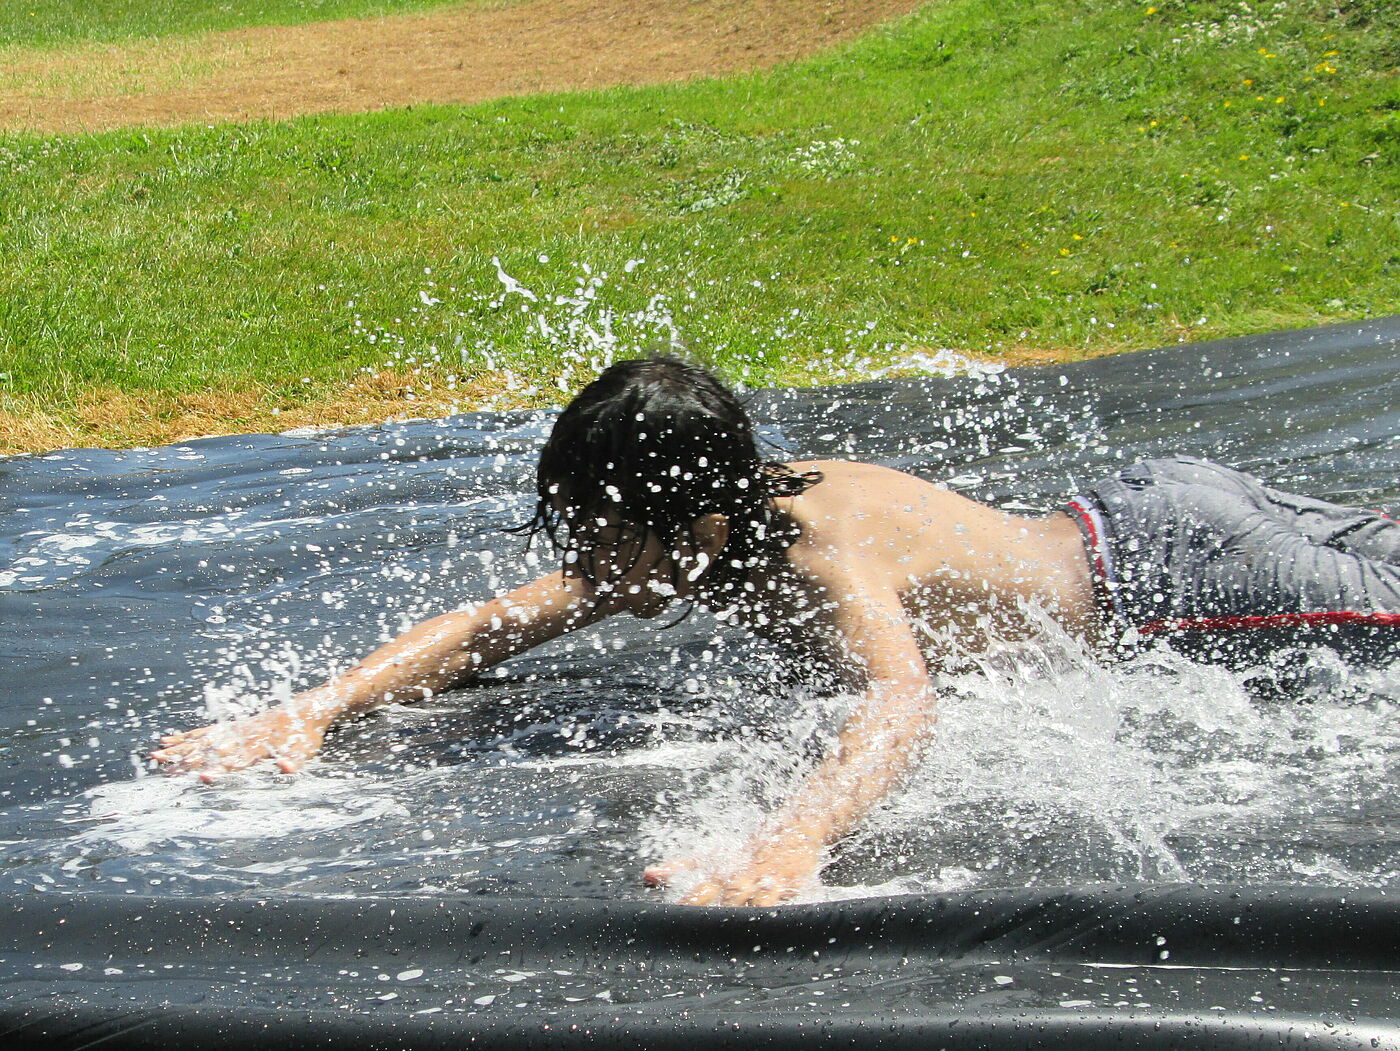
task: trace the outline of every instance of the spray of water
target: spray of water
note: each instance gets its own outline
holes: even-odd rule
[[[361,297],[347,297],[351,328],[357,342],[390,352],[380,365],[364,368],[370,375],[382,369],[412,376],[411,399],[471,390],[471,407],[490,410],[562,401],[613,361],[667,350],[725,360],[729,380],[742,385],[769,374],[768,362],[789,359],[793,348],[816,345],[808,329],[811,320],[800,307],[767,329],[753,328],[740,348],[717,336],[709,315],[698,312],[696,288],[712,283],[639,254],[612,271],[580,260],[561,268],[549,285],[532,287],[511,274],[500,258],[494,256],[478,287],[440,286],[426,270],[420,289],[392,317],[372,320],[356,309]],[[836,346],[825,346],[808,368],[807,383],[833,383],[901,375],[997,375],[1003,367],[921,341],[893,342],[880,334],[874,321],[848,327]],[[758,277],[730,276],[721,280],[765,287],[782,283],[780,273]],[[837,144],[814,144],[813,164],[845,147]],[[538,265],[550,264],[549,256],[539,255]]]
[[[1249,674],[1201,665],[1165,650],[1146,652],[1123,664],[1105,666],[1045,616],[1035,642],[1000,643],[967,657],[962,671],[940,677],[941,717],[936,732],[904,786],[835,851],[824,879],[804,900],[909,892],[1105,882],[1313,882],[1347,886],[1389,885],[1400,870],[1395,850],[1354,831],[1361,814],[1387,823],[1387,769],[1400,745],[1400,674],[1347,668],[1328,652],[1310,652],[1291,668],[1291,693],[1285,700],[1263,697]],[[728,752],[685,778],[685,790],[667,799],[644,829],[648,852],[660,857],[700,856],[719,872],[736,863],[749,837],[762,834],[765,814],[786,796],[816,750],[852,698],[801,696],[770,683],[769,702],[760,713],[766,733],[735,732],[726,742]]]

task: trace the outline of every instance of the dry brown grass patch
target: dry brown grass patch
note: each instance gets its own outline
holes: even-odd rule
[[[0,130],[71,132],[138,126],[289,118],[309,113],[360,112],[424,103],[471,103],[499,97],[634,84],[657,84],[758,69],[808,56],[919,7],[923,0],[690,0],[684,3],[656,3],[649,0],[527,0],[503,6],[473,5],[417,14],[210,33],[195,37],[48,51],[0,48]]]
[[[56,410],[35,400],[10,397],[0,403],[0,455],[35,453],[70,447],[123,448],[164,445],[201,437],[242,433],[276,433],[300,427],[363,426],[410,418],[437,418],[485,408],[495,410],[536,407],[562,395],[555,391],[527,396],[518,391],[518,379],[510,373],[478,373],[449,387],[447,377],[423,372],[385,369],[362,375],[315,396],[292,396],[251,385],[220,392],[126,392],[108,388],[84,392],[71,407]],[[1080,347],[1016,347],[995,355],[969,354],[975,360],[1019,366],[1062,364],[1116,352],[1108,349],[1087,353]],[[820,375],[797,373],[784,379],[801,386],[819,383]]]
[[[487,406],[497,409],[526,407],[531,401],[512,392],[509,377],[486,374],[446,390],[420,374],[385,369],[353,380],[313,398],[294,398],[251,386],[215,393],[124,392],[110,388],[85,391],[71,407],[56,411],[33,401],[9,397],[0,407],[0,456],[76,447],[124,448],[163,445],[208,436],[241,433],[274,433],[307,426],[329,427],[377,424],[396,419],[440,417]]]

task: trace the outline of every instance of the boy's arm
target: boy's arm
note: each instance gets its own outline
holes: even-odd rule
[[[293,772],[318,751],[327,730],[336,722],[392,703],[420,700],[465,681],[480,671],[597,619],[597,606],[588,599],[581,584],[556,572],[474,608],[445,614],[423,622],[378,649],[336,679],[257,714],[161,738],[162,747],[150,755],[171,770],[196,770],[206,782],[216,775],[272,758],[283,772]]]
[[[846,656],[864,671],[863,698],[839,732],[836,746],[803,781],[788,802],[769,819],[747,847],[748,858],[731,872],[707,878],[682,899],[686,904],[769,905],[784,900],[812,884],[825,859],[825,849],[851,829],[894,788],[913,763],[924,740],[936,720],[935,698],[927,667],[899,598],[893,591],[869,587],[860,580],[842,581],[836,624],[846,648]],[[668,865],[649,871],[649,880],[663,883],[675,870]]]

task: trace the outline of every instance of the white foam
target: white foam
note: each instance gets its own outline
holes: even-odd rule
[[[406,806],[366,779],[335,780],[303,774],[293,779],[272,779],[265,775],[248,775],[240,787],[232,775],[216,788],[207,788],[189,778],[154,776],[103,785],[86,791],[90,816],[100,822],[74,838],[79,846],[99,841],[113,844],[136,854],[180,840],[239,841],[306,836],[390,817],[409,816]]]

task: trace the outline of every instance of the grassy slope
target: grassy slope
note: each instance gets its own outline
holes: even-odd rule
[[[474,2],[470,0],[32,0],[30,0],[10,0],[0,5],[0,46],[13,45],[28,47],[53,47],[86,42],[106,43],[159,36],[179,35],[266,25],[291,25],[331,19],[376,16]],[[473,0],[478,4],[494,0]]]
[[[683,340],[752,382],[818,377],[831,357],[911,342],[982,351],[1048,346],[1068,356],[1391,312],[1400,307],[1398,17],[1390,2],[1293,0],[1248,15],[1240,3],[1142,4],[1108,0],[946,0],[837,54],[767,74],[717,82],[264,124],[53,139],[0,138],[0,396],[11,411],[64,413],[92,389],[179,391],[259,387],[272,399],[307,400],[388,359],[440,359],[468,379],[507,364],[546,381],[561,369],[560,344],[541,337],[537,312],[563,328],[571,308],[495,297],[494,256],[532,289],[569,293],[584,263],[609,275],[598,291],[625,343],[642,343],[655,328],[650,296],[665,294]],[[587,332],[562,342],[587,349]],[[597,301],[582,313],[602,325]]]

